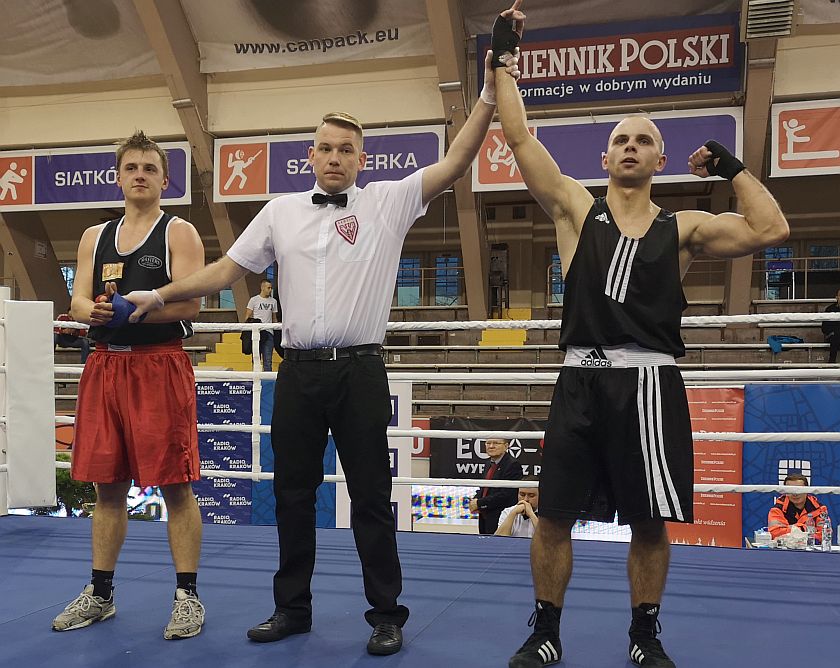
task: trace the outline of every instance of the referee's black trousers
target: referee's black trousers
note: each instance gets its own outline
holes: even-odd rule
[[[310,619],[312,610],[310,585],[315,561],[315,492],[323,477],[323,456],[330,428],[346,475],[351,504],[351,524],[362,567],[365,595],[371,607],[364,615],[369,624],[392,623],[402,626],[408,617],[408,609],[396,602],[402,588],[401,570],[397,553],[395,524],[391,503],[391,471],[386,429],[391,418],[390,393],[384,364],[380,356],[356,356],[338,360],[284,361],[280,366],[276,380],[272,426],[272,443],[275,460],[274,488],[281,562],[273,583],[276,609],[296,620]]]

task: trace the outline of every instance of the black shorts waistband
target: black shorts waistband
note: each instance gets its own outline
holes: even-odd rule
[[[282,356],[284,360],[293,361],[298,361],[333,360],[364,356],[381,356],[383,347],[379,344],[365,344],[341,348],[320,348],[305,350],[284,348]]]

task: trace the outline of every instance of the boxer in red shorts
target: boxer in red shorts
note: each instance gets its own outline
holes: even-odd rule
[[[92,524],[92,581],[52,622],[55,631],[75,630],[112,617],[116,612],[112,585],[115,567],[127,530],[126,495],[133,481],[138,486],[160,485],[169,513],[168,533],[177,579],[172,616],[163,634],[166,639],[186,638],[199,634],[204,620],[204,609],[196,594],[196,584],[202,529],[200,512],[190,482],[199,479],[199,464],[194,377],[191,363],[180,342],[193,333],[190,321],[198,315],[200,300],[173,302],[135,325],[127,320],[133,308],[119,296],[132,290],[158,288],[204,267],[204,248],[193,225],[160,210],[161,193],[168,185],[168,167],[165,151],[139,131],[120,145],[116,153],[117,178],[125,199],[125,216],[87,229],[81,238],[71,309],[73,319],[90,325],[90,335],[97,347],[88,360],[79,385],[71,474],[74,479],[96,483],[97,501]]]

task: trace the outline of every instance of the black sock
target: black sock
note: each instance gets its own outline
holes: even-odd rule
[[[637,607],[632,608],[632,616],[631,633],[636,632],[655,635],[658,616],[660,609],[660,605],[651,603],[642,603]]]
[[[559,636],[559,626],[562,607],[559,607],[548,601],[536,599],[536,608],[533,619],[535,632],[549,633],[554,636]]]
[[[176,572],[177,584],[177,588],[182,589],[193,595],[197,595],[197,573],[193,572]]]
[[[113,588],[113,583],[114,571],[105,571],[92,569],[91,583],[94,588],[93,595],[106,600],[110,598]]]
[[[536,599],[537,609],[543,609],[552,608],[558,613],[558,617],[562,610],[562,606],[555,606],[552,602],[545,600]]]

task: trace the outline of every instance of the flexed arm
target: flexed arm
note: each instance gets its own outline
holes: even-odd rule
[[[679,217],[681,243],[694,255],[702,253],[723,258],[741,257],[783,242],[789,236],[789,226],[778,204],[762,183],[746,170],[741,162],[719,143],[710,140],[689,157],[689,171],[702,178],[717,174],[730,179],[744,215],[728,212],[717,215],[696,211],[682,212]]]

